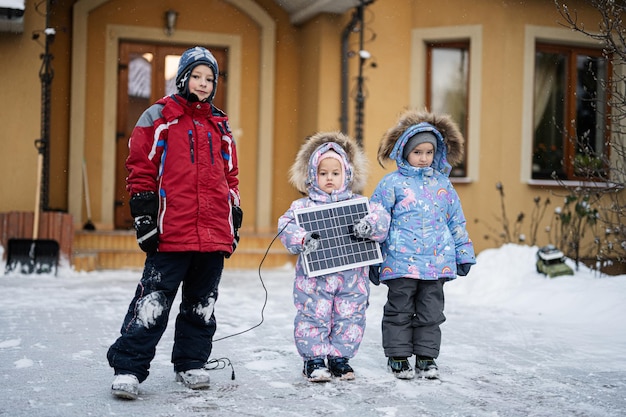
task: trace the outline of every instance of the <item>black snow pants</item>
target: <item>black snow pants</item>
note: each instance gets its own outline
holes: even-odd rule
[[[114,368],[115,374],[134,374],[141,383],[147,378],[151,361],[155,355],[157,345],[167,327],[169,315],[179,287],[182,282],[182,294],[180,308],[176,318],[173,349],[171,358],[175,373],[203,367],[209,358],[212,348],[212,342],[216,329],[214,306],[218,296],[218,287],[223,269],[224,257],[222,253],[178,252],[158,252],[147,255],[142,277],[137,287],[135,295],[130,304],[121,329],[121,335],[108,350],[107,356],[110,366]]]

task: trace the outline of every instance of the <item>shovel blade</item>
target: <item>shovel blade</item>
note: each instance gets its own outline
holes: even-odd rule
[[[54,240],[39,239],[35,240],[27,239],[9,239],[6,268],[6,273],[15,272],[19,272],[23,274],[30,274],[35,273],[39,274],[43,273],[47,274],[52,273],[56,275],[59,256],[59,244]]]

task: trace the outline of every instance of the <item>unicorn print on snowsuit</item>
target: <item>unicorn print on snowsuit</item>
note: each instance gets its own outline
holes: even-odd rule
[[[438,377],[438,369],[434,359],[438,357],[441,340],[440,324],[445,322],[443,288],[445,282],[467,274],[475,259],[473,244],[466,230],[466,221],[459,197],[449,178],[452,166],[462,161],[464,140],[458,128],[449,116],[411,110],[403,113],[396,124],[385,133],[378,148],[378,161],[384,167],[384,160],[393,160],[398,168],[381,178],[370,200],[381,204],[391,216],[391,223],[387,239],[380,245],[383,256],[379,279],[388,286],[387,302],[384,308],[382,327],[383,333],[383,346],[390,370],[400,379],[412,379],[416,374],[408,361],[409,357],[416,355],[415,365],[420,375],[430,378]]]

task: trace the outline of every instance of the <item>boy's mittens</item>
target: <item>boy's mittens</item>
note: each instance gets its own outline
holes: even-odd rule
[[[140,247],[144,252],[149,253],[156,252],[158,247],[159,236],[156,222],[153,216],[147,215],[143,215],[134,218],[134,227],[136,231],[137,241]]]
[[[378,286],[380,283],[380,264],[375,264],[377,265],[370,265],[369,268],[369,279],[374,285]]]
[[[232,209],[233,230],[234,234],[233,238],[232,251],[230,254],[225,254],[225,257],[229,259],[233,252],[234,253],[238,246],[240,239],[239,229],[242,225],[243,216],[243,212],[241,208],[237,206],[233,206]]]
[[[466,276],[469,272],[472,265],[473,264],[457,264],[457,275],[462,276]]]
[[[320,240],[319,242],[320,234],[308,232],[303,241],[303,254],[306,255],[311,253],[318,249],[320,245]]]
[[[364,220],[361,220],[355,224],[353,228],[353,232],[356,237],[359,238],[364,238],[362,239],[370,238],[372,235],[372,228],[370,224]]]
[[[233,206],[232,209],[233,226],[235,230],[240,229],[242,225],[243,216],[243,212],[241,208],[237,206]]]
[[[143,215],[148,215],[156,218],[158,213],[159,205],[158,199],[156,193],[151,191],[146,191],[133,194],[129,202],[130,209],[132,218],[136,218]]]

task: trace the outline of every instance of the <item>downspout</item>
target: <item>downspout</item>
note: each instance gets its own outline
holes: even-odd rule
[[[350,34],[354,31],[359,19],[358,12],[355,10],[352,15],[352,19],[344,29],[341,38],[341,114],[340,118],[341,126],[341,130],[344,134],[348,134],[348,94],[349,74],[348,67],[349,49],[348,47]]]
[[[53,56],[50,52],[50,45],[54,41],[56,33],[55,29],[49,27],[49,19],[52,0],[46,0],[45,28],[43,32],[45,37],[44,42],[44,52],[40,56],[42,60],[42,64],[39,73],[41,84],[41,138],[34,141],[36,149],[42,156],[41,188],[40,189],[40,205],[37,209],[41,211],[49,211],[49,188],[50,166],[50,131],[51,85],[54,74],[51,64]],[[34,40],[38,40],[39,32],[33,35]]]
[[[355,131],[354,135],[357,143],[362,146],[363,138],[363,122],[365,98],[363,91],[363,84],[364,80],[363,75],[363,67],[365,60],[362,53],[364,50],[364,18],[363,14],[364,8],[364,1],[361,0],[361,5],[357,8],[358,18],[360,23],[359,36],[359,51],[358,55],[359,61],[357,84],[357,90],[355,110]]]
[[[374,0],[360,0],[359,6],[354,10],[351,20],[342,32],[341,59],[341,131],[348,135],[348,86],[349,82],[348,77],[348,60],[350,53],[348,46],[350,34],[359,26],[359,50],[358,54],[359,60],[359,67],[356,104],[355,138],[358,144],[362,146],[362,137],[363,111],[365,98],[363,92],[363,66],[366,59],[363,55],[364,31],[364,11],[366,6],[374,2]]]

